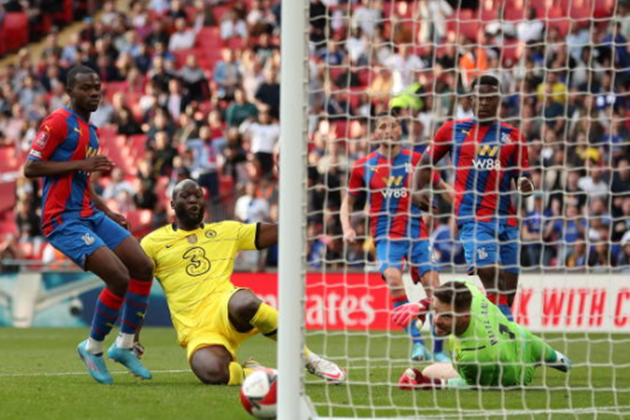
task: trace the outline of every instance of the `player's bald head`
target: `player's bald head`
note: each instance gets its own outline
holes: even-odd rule
[[[178,194],[183,191],[186,190],[195,190],[195,191],[201,188],[198,184],[198,183],[191,179],[185,179],[187,180],[180,181],[175,187],[172,194],[172,200],[176,199]]]

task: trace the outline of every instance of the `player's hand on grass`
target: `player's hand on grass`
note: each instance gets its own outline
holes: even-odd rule
[[[357,234],[356,236],[356,231],[352,228],[348,228],[344,230],[343,235],[343,240],[346,242],[350,243],[354,243],[356,240]]]
[[[518,189],[523,195],[528,196],[532,194],[534,189],[534,186],[532,182],[529,178],[525,177],[520,177],[518,180]]]
[[[107,172],[112,170],[115,164],[106,156],[100,155],[92,156],[85,159],[82,162],[81,170],[87,172]]]
[[[419,384],[422,377],[422,373],[420,370],[413,368],[409,368],[405,370],[405,371],[399,379],[398,384],[399,389],[404,390],[413,390],[419,387]]]
[[[418,318],[424,323],[428,309],[430,308],[430,302],[428,299],[424,299],[418,302],[408,303],[393,309],[392,314],[392,321],[401,328],[405,328]]]

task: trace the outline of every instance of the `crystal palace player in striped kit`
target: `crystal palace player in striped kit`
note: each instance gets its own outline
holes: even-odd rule
[[[494,303],[511,319],[511,306],[517,289],[519,270],[518,224],[516,210],[511,200],[512,184],[516,183],[518,191],[527,196],[533,192],[533,185],[529,177],[528,149],[519,131],[510,125],[497,121],[501,99],[500,82],[495,76],[485,75],[472,82],[472,104],[477,118],[447,122],[436,133],[432,143],[422,157],[417,186],[422,191],[431,179],[431,167],[436,165],[446,153],[450,153],[452,164],[455,168],[455,200],[454,211],[470,274],[477,273],[488,293],[488,298]]]
[[[356,233],[350,224],[350,215],[357,200],[361,194],[366,193],[370,214],[371,234],[375,242],[377,258],[380,272],[389,287],[394,308],[402,306],[408,302],[402,279],[402,268],[405,259],[410,267],[413,281],[422,283],[428,296],[439,286],[438,272],[431,262],[427,229],[419,207],[411,198],[411,183],[416,166],[420,162],[421,155],[402,148],[400,144],[401,130],[400,122],[395,118],[386,114],[377,118],[373,141],[378,144],[378,149],[358,161],[352,169],[347,193],[342,204],[340,215],[345,241],[353,242],[356,238]],[[406,330],[411,336],[413,343],[411,358],[415,360],[427,360],[432,357],[425,346],[415,322],[407,326]],[[442,351],[442,340],[434,340],[433,360],[442,361],[449,359]],[[450,201],[449,187],[436,175],[433,181],[437,188],[443,190],[445,198]]]
[[[126,366],[135,376],[150,380],[151,374],[140,362],[133,351],[135,335],[146,313],[153,274],[153,265],[134,238],[126,231],[126,218],[109,210],[94,192],[90,183],[90,173],[111,171],[113,164],[106,156],[98,155],[99,143],[96,127],[89,123],[90,114],[98,108],[102,95],[100,79],[95,71],[87,67],[77,66],[70,70],[67,77],[67,90],[71,105],[54,111],[44,120],[31,148],[23,171],[28,178],[44,177],[42,216],[43,232],[51,244],[82,268],[95,274],[105,281],[106,287],[99,295],[94,314],[89,338],[78,345],[78,352],[92,377],[100,383],[108,384],[114,382],[103,360],[103,341],[114,325],[124,304],[121,320],[121,332],[108,351],[108,357]]]

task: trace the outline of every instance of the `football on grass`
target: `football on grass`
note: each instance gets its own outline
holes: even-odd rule
[[[274,419],[276,415],[277,370],[266,368],[257,370],[249,375],[245,380],[241,388],[240,395],[241,401],[246,411],[258,419]]]

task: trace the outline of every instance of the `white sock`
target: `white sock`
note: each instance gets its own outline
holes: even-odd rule
[[[133,334],[119,333],[119,334],[116,340],[116,346],[120,348],[130,349],[133,347],[135,334]]]
[[[103,341],[98,341],[90,337],[89,337],[87,341],[86,350],[89,353],[98,355],[103,353]]]

